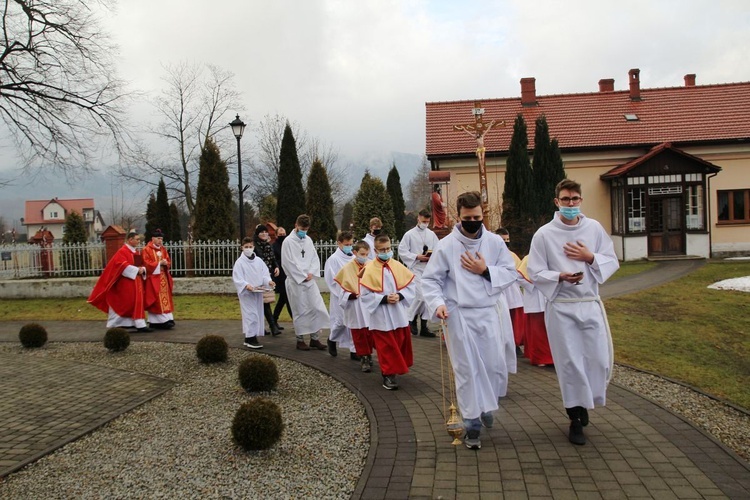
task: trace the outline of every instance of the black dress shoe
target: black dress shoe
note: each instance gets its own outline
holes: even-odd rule
[[[277,328],[279,331],[283,331],[284,329],[285,328],[277,324]]]
[[[136,331],[140,333],[146,333],[155,331],[151,328],[147,327],[143,327],[141,328],[137,328]]]
[[[329,354],[333,357],[337,357],[337,346],[336,342],[329,340],[327,340],[327,346]]]
[[[350,352],[350,359],[354,361],[360,361],[361,358],[355,353],[354,352]]]

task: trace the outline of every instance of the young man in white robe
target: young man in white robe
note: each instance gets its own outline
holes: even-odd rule
[[[242,240],[242,253],[234,264],[232,277],[238,296],[241,310],[243,334],[245,338],[244,346],[253,349],[259,349],[263,347],[258,341],[258,337],[264,335],[263,310],[263,291],[275,288],[275,284],[272,279],[265,262],[254,254],[254,242],[252,237],[247,237]]]
[[[515,283],[517,274],[513,259],[501,238],[484,228],[480,192],[465,192],[457,198],[457,212],[460,220],[451,233],[440,241],[422,276],[423,293],[432,317],[437,321],[447,320],[446,342],[455,377],[457,402],[464,421],[466,432],[464,443],[470,449],[481,449],[480,432],[482,426],[492,427],[494,419],[492,412],[498,409],[498,398],[505,396],[507,391],[508,369],[497,305],[502,290]]]
[[[569,439],[574,444],[582,445],[587,442],[582,428],[589,423],[588,410],[606,403],[606,389],[612,374],[614,356],[611,337],[604,308],[599,295],[599,286],[620,268],[611,238],[597,221],[586,217],[579,211],[583,200],[581,185],[566,178],[556,186],[555,203],[559,210],[552,221],[541,227],[533,237],[528,262],[528,273],[535,286],[546,298],[545,322],[562,396],[563,404],[570,420]]]
[[[369,321],[359,299],[360,293],[360,284],[359,279],[367,263],[370,250],[369,245],[362,239],[353,245],[354,259],[345,265],[335,277],[335,281],[342,291],[339,297],[339,302],[344,312],[344,323],[351,332],[356,354],[361,359],[361,371],[367,373],[372,372],[372,354],[375,346],[372,334],[368,327]]]
[[[363,240],[369,244],[370,252],[368,256],[369,260],[375,260],[375,239],[382,231],[382,221],[377,217],[372,217],[369,222],[369,228],[370,232],[364,236]]]
[[[319,335],[320,330],[330,326],[330,318],[316,281],[320,274],[320,261],[312,240],[306,236],[312,222],[308,215],[304,214],[297,218],[294,232],[286,237],[282,245],[282,266],[287,277],[285,284],[289,303],[293,314],[293,323],[297,342],[296,349],[308,351],[311,349],[326,350],[326,346],[320,342]],[[310,341],[309,346],[305,341],[304,335],[310,335]]]
[[[417,219],[417,225],[405,233],[398,246],[399,257],[409,270],[414,273],[416,290],[415,300],[411,303],[408,313],[410,320],[410,328],[411,334],[426,337],[435,337],[436,335],[428,329],[427,322],[429,318],[422,291],[421,277],[433,251],[439,240],[435,233],[428,228],[431,218],[430,212],[424,209],[419,212]],[[418,331],[417,318],[421,319],[421,327]]]
[[[374,342],[383,379],[383,387],[388,390],[395,390],[399,388],[396,377],[408,372],[413,363],[413,354],[407,312],[409,304],[414,298],[414,275],[403,264],[393,259],[390,237],[381,233],[375,240],[376,259],[366,265],[360,280],[360,299],[369,321],[369,328]]]
[[[324,278],[330,293],[329,307],[330,325],[330,332],[327,342],[328,351],[331,356],[336,357],[338,353],[338,347],[349,349],[351,360],[360,361],[356,354],[351,332],[344,321],[344,310],[340,302],[340,297],[343,291],[335,279],[340,270],[354,258],[353,249],[353,234],[348,231],[340,231],[337,237],[337,249],[326,261],[324,268]]]

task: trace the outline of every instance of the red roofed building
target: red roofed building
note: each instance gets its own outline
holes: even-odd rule
[[[682,87],[641,89],[639,69],[628,72],[628,90],[614,90],[614,79],[600,79],[598,92],[551,95],[536,95],[535,78],[521,78],[521,97],[481,100],[484,122],[505,120],[506,126],[493,128],[484,138],[491,222],[498,225],[504,185],[505,165],[516,115],[523,114],[529,133],[529,149],[533,149],[534,122],[538,116],[545,115],[552,138],[558,139],[567,176],[583,184],[583,213],[598,220],[611,232],[619,258],[625,260],[674,255],[718,256],[750,253],[750,82],[706,85],[695,85],[695,75],[686,75]],[[426,151],[432,170],[450,171],[452,175],[446,201],[454,220],[456,194],[479,187],[475,139],[466,133],[454,130],[452,126],[471,123],[476,100],[426,103]]]
[[[22,223],[27,227],[27,234],[31,236],[41,229],[46,228],[54,235],[55,241],[62,241],[64,233],[65,218],[70,212],[75,211],[84,218],[90,242],[97,240],[104,227],[104,223],[99,211],[95,209],[93,198],[70,199],[66,200],[55,198],[50,200],[30,200],[25,202],[25,213]]]

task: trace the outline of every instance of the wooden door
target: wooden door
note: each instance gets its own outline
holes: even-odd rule
[[[649,256],[685,255],[685,233],[682,196],[669,196],[667,197],[650,197],[648,218],[649,228]]]

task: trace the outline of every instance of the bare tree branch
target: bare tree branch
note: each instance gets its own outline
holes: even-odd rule
[[[107,35],[101,32],[96,8],[109,8],[115,0],[4,0],[0,3],[2,37],[0,41],[0,117],[10,131],[27,170],[41,167],[52,168],[71,179],[93,168],[93,163],[101,156],[113,152],[125,154],[130,141],[125,115],[124,83],[115,76],[112,55],[116,52]]]

